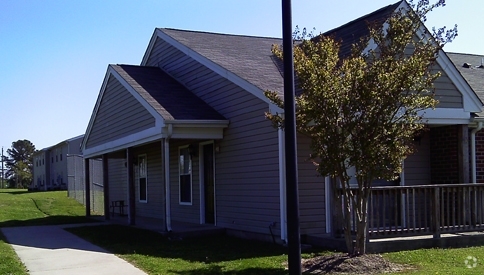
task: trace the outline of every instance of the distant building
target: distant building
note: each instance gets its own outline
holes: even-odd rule
[[[83,155],[80,149],[80,145],[84,135],[81,135],[76,137],[63,141],[53,146],[45,148],[35,152],[33,156],[33,163],[34,167],[33,172],[33,180],[31,188],[35,190],[60,190],[58,189],[67,190],[67,184],[68,171],[67,164],[67,155]]]

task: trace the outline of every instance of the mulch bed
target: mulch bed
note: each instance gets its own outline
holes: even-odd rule
[[[331,255],[319,256],[312,258],[302,260],[302,269],[305,274],[371,274],[392,273],[412,269],[410,266],[393,263],[385,259],[381,255],[375,254],[367,254],[356,257],[351,257],[346,254],[335,254]]]

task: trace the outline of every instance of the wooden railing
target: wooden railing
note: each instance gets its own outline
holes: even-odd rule
[[[370,238],[424,235],[432,235],[438,239],[442,233],[453,233],[484,230],[484,184],[457,184],[453,185],[432,185],[372,187],[369,203],[368,224],[368,231]],[[352,217],[352,232],[355,232],[355,217]],[[341,232],[341,228],[334,229]]]

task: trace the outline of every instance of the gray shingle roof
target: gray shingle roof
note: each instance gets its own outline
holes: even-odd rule
[[[395,3],[382,8],[371,13],[363,16],[345,24],[341,26],[323,33],[324,36],[328,36],[332,37],[337,41],[341,41],[340,53],[340,57],[346,56],[350,54],[353,44],[357,43],[362,38],[369,36],[369,28],[370,24],[381,24],[387,20],[390,16],[398,7],[403,1],[399,1]]]
[[[179,42],[220,66],[252,84],[262,90],[283,91],[283,79],[279,70],[273,59],[274,57],[271,51],[272,44],[282,44],[282,39],[276,38],[272,38],[236,35],[211,33],[171,29],[158,29]]]
[[[225,120],[225,118],[200,99],[170,76],[157,67],[138,66],[128,65],[110,65],[122,78],[126,80],[131,87],[137,92],[166,120]]]
[[[457,69],[481,100],[484,102],[484,65],[480,67],[483,62],[484,64],[484,55],[480,55],[457,53],[452,53],[448,52],[447,55],[454,64]],[[464,67],[464,63],[471,65],[468,68]]]
[[[271,46],[275,44],[282,45],[282,39],[278,38],[259,37],[191,31],[162,28],[158,29],[194,51],[257,87],[262,90],[267,90],[276,91],[282,93],[283,89],[282,66],[281,62],[275,58],[271,51]],[[342,41],[341,54],[347,54],[351,49],[351,45],[356,42],[362,37],[369,34],[368,25],[371,22],[379,21],[383,22],[400,5],[401,1],[383,8],[350,22],[342,26],[324,33],[324,35],[330,35]]]

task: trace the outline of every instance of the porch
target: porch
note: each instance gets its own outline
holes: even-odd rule
[[[484,245],[484,184],[441,184],[437,185],[393,186],[372,187],[369,201],[368,224],[368,252],[379,252],[436,247],[461,247],[477,245]],[[340,251],[345,249],[343,224],[342,219],[333,214],[333,223],[332,233],[325,236],[307,236],[306,241],[315,245],[320,244]],[[354,235],[356,231],[356,218],[353,212],[351,231]]]
[[[166,231],[165,226],[163,219],[150,218],[144,217],[136,217],[136,221],[135,225],[129,225],[128,217],[116,214],[117,215],[111,216],[109,220],[105,220],[104,218],[99,218],[107,223],[114,224],[125,225],[157,232],[165,236],[175,239],[183,239],[193,237],[211,236],[216,235],[221,235],[225,234],[225,229],[213,225],[205,224],[199,224],[176,221],[171,221],[171,232]]]

